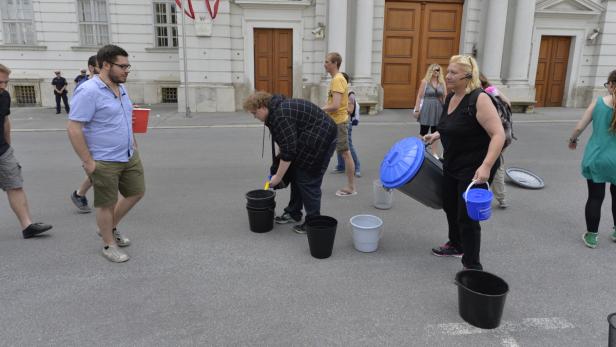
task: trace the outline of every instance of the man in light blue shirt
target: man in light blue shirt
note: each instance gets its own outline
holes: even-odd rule
[[[145,192],[144,174],[143,167],[136,148],[136,144],[132,131],[132,105],[125,88],[122,84],[126,82],[130,69],[127,52],[118,46],[108,45],[101,48],[96,55],[101,74],[85,82],[76,90],[71,102],[71,111],[69,115],[68,133],[71,144],[82,161],[84,170],[92,182],[94,189],[94,206],[96,210],[98,227],[104,243],[103,254],[111,262],[123,262],[129,259],[128,255],[119,248],[130,245],[130,240],[120,234],[116,227],[120,221],[143,196]],[[122,195],[118,201],[118,192]]]

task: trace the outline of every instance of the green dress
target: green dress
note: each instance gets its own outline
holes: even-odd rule
[[[582,175],[587,179],[591,180],[596,183],[610,183],[616,185],[616,133],[609,130],[613,115],[614,110],[603,102],[603,97],[600,96],[592,112],[592,125],[593,129],[592,134],[586,146],[581,166],[582,170]]]

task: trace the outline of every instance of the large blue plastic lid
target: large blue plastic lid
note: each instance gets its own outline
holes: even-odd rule
[[[424,161],[424,152],[425,146],[422,140],[416,137],[410,137],[396,142],[385,156],[380,168],[380,178],[385,188],[393,189],[404,185],[416,175]]]

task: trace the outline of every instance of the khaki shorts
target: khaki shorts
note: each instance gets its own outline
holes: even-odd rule
[[[348,122],[349,121],[338,124],[337,125],[337,136],[336,151],[339,153],[344,152],[349,150],[348,131]]]
[[[123,197],[128,197],[143,194],[145,191],[144,170],[138,152],[136,151],[127,163],[120,162],[96,161],[95,171],[90,175],[90,179],[93,185],[94,191],[94,207],[105,207],[116,204],[118,197],[118,191]]]
[[[14,189],[23,188],[23,179],[21,173],[21,166],[15,157],[13,153],[14,151],[12,147],[9,147],[7,151],[0,156],[0,188],[5,191]]]

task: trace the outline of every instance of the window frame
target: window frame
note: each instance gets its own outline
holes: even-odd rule
[[[34,10],[33,1],[29,0],[29,12],[31,16],[29,19],[20,19],[19,13],[24,18],[28,11],[24,11],[24,6],[28,6],[23,4],[24,0],[12,0],[18,3],[15,13],[17,14],[16,18],[11,19],[7,18],[4,18],[4,12],[0,7],[0,24],[2,29],[3,43],[4,45],[27,46],[33,46],[37,44],[36,29],[34,17]],[[17,36],[15,41],[11,40],[10,32],[5,25],[9,24],[17,24],[17,29],[15,32]],[[5,2],[2,6],[6,6],[8,11],[8,2]]]
[[[179,42],[177,16],[178,5],[172,0],[154,0],[152,3],[153,22],[154,44],[154,48],[166,48],[175,49],[179,47]],[[157,22],[158,15],[157,10],[157,5],[165,5],[167,22],[162,24]],[[167,30],[166,36],[159,36],[157,32],[158,28],[166,28]],[[159,38],[166,38],[168,45],[159,45]],[[173,14],[172,8],[175,7],[175,11]],[[175,29],[175,34],[174,36],[173,29]]]
[[[82,47],[99,47],[111,43],[111,33],[109,0],[75,0],[77,23],[77,28],[79,35],[79,45]],[[81,9],[86,2],[93,4],[100,2],[104,2],[105,17],[103,21],[100,18],[82,21],[82,14]],[[86,39],[87,35],[81,28],[86,26],[93,26],[92,35],[94,43],[88,43]],[[93,17],[98,14],[96,8],[92,7],[91,8],[90,16]]]

